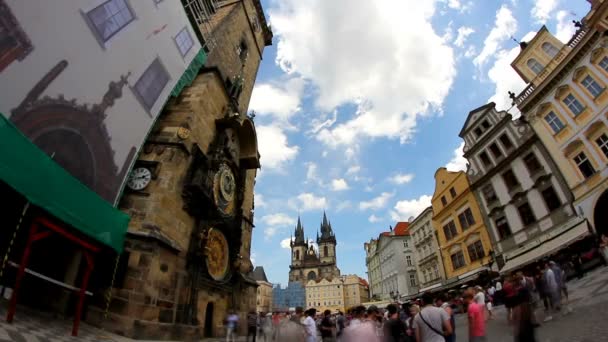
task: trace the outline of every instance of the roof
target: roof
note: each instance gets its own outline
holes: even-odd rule
[[[257,281],[263,281],[268,282],[264,269],[262,266],[256,266],[255,268],[249,276]]]
[[[484,105],[470,111],[460,132],[459,133],[459,137],[463,138],[466,130],[469,128],[469,122],[474,114],[480,111],[485,111],[490,108],[494,108],[495,107],[495,103],[494,102],[490,102],[490,103]]]
[[[122,252],[125,237],[130,217],[114,207],[74,177],[49,157],[18,130],[4,115],[0,113],[0,179],[22,195],[31,203],[43,209],[48,213],[74,229],[95,240],[114,249],[118,253]]]
[[[409,228],[409,222],[398,222],[395,226],[394,228],[395,236],[403,236],[410,235]]]
[[[360,284],[366,287],[369,287],[369,285],[367,281],[368,280],[362,279],[364,278],[359,277],[359,280]]]

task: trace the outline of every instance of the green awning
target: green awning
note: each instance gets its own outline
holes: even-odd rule
[[[207,56],[206,52],[201,48],[190,64],[173,89],[171,95],[175,97],[179,96],[184,87],[191,85],[194,80],[198,74],[199,70],[203,67],[206,62]]]
[[[75,178],[56,163],[26,137],[8,120],[0,112],[0,179],[6,183],[26,198],[33,204],[44,209],[50,214],[84,234],[114,249],[118,254],[122,251],[125,237],[130,217],[115,208]]]

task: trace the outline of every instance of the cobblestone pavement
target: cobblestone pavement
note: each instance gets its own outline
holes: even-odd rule
[[[553,320],[536,329],[537,341],[542,342],[591,342],[608,340],[608,325],[605,320],[608,303],[608,267],[601,267],[586,275],[583,279],[570,281],[568,285],[570,293],[570,306],[572,313],[553,315]],[[0,305],[0,342],[65,342],[70,341],[127,342],[132,340],[109,333],[82,322],[78,337],[70,337],[72,320],[57,319],[51,316],[33,313],[27,309],[19,308],[13,324],[5,323],[6,311],[6,305]],[[502,306],[495,309],[495,319],[487,322],[487,341],[502,342],[513,341],[512,330],[506,321],[506,312]],[[457,315],[457,341],[468,341],[465,315]],[[538,310],[537,314],[540,319],[544,319],[543,310]],[[225,341],[225,339],[204,339],[208,342]],[[246,341],[243,336],[238,341]]]

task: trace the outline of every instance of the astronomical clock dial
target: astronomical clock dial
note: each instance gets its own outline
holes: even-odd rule
[[[151,181],[152,177],[152,173],[151,173],[150,169],[143,167],[139,167],[134,169],[131,173],[127,183],[128,187],[133,190],[138,191],[142,190],[148,186]]]
[[[228,243],[223,233],[216,229],[211,228],[208,234],[205,252],[205,260],[208,272],[212,279],[217,281],[221,281],[225,279],[228,273],[229,267],[229,254]]]
[[[231,168],[226,164],[221,164],[214,177],[214,182],[213,186],[215,203],[222,213],[226,215],[231,215],[234,213],[235,205],[236,183],[234,175]]]

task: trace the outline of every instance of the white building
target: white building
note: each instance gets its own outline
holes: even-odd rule
[[[398,222],[396,226],[388,232],[381,233],[376,241],[377,247],[374,254],[368,256],[368,274],[373,274],[374,279],[372,296],[381,299],[395,299],[398,297],[412,295],[418,292],[418,281],[416,273],[415,261],[408,224],[407,222]],[[367,248],[374,243],[366,244]],[[377,262],[377,264],[371,264],[372,261]]]
[[[410,230],[411,238],[414,248],[414,253],[416,261],[416,266],[418,278],[420,282],[420,291],[423,292],[430,289],[441,286],[442,282],[445,278],[443,263],[434,229],[432,225],[432,221],[433,211],[431,205],[415,218],[410,219],[409,232]]]
[[[215,0],[190,0],[185,3],[198,5],[186,7],[179,1],[87,0],[24,1],[16,0],[0,0],[0,98],[0,112],[7,117],[27,136],[44,151],[54,155],[54,160],[109,202],[114,204],[140,147],[164,105],[172,93],[177,94],[185,84],[192,80],[206,59],[208,47],[202,48],[201,40],[214,41],[201,24],[215,8]],[[188,19],[187,10],[196,23],[195,30]]]
[[[494,102],[470,111],[460,135],[465,141],[464,156],[469,162],[467,173],[473,191],[480,205],[493,243],[493,251],[499,269],[503,272],[512,271],[557,250],[562,244],[562,238],[567,236],[572,232],[587,232],[585,221],[576,215],[572,205],[573,197],[561,173],[546,149],[532,129],[525,121],[512,119],[511,115],[504,111],[496,111]]]
[[[369,240],[371,241],[365,243],[364,247],[366,251],[366,263],[367,271],[369,282],[369,287],[370,297],[379,296],[381,297],[382,292],[381,285],[381,278],[382,280],[380,265],[380,257],[377,251],[378,245],[378,240],[373,238]]]

